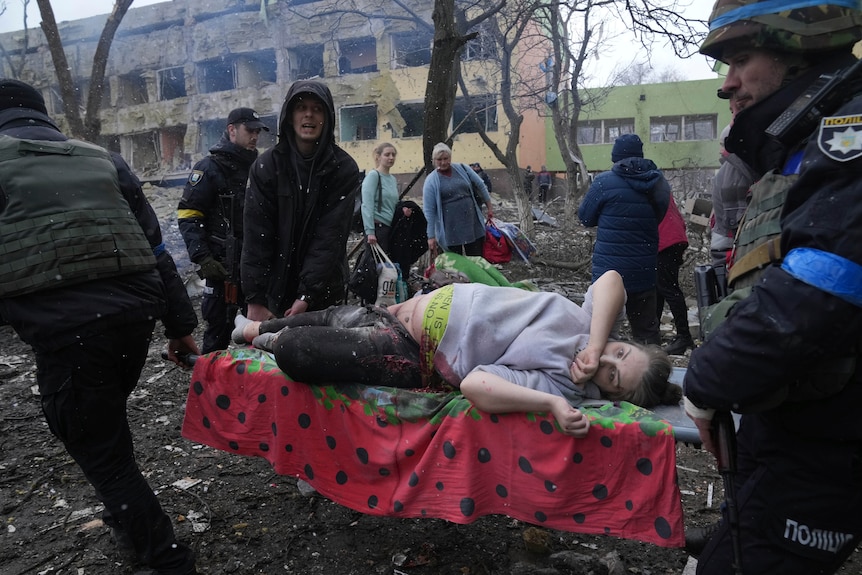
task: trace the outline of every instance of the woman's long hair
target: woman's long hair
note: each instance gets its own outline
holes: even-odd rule
[[[634,342],[627,342],[645,353],[648,359],[648,366],[638,386],[626,396],[610,398],[616,400],[624,400],[646,408],[651,408],[661,404],[672,405],[677,405],[683,396],[682,387],[669,382],[669,377],[672,370],[672,365],[668,356],[659,346],[653,344],[647,345]]]

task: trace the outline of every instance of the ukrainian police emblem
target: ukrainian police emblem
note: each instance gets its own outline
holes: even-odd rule
[[[189,183],[193,186],[200,182],[203,176],[203,171],[198,170],[194,170],[191,174],[189,178]]]
[[[848,116],[828,117],[822,118],[818,139],[818,146],[825,155],[837,161],[844,162],[862,157],[862,115],[852,115]]]

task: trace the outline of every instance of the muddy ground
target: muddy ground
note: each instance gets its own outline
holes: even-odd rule
[[[640,575],[681,574],[689,558],[683,550],[662,548],[640,542],[541,529],[548,533],[548,553],[527,552],[524,537],[534,527],[504,516],[484,517],[467,526],[434,519],[406,520],[366,516],[317,496],[305,497],[297,491],[295,478],[276,475],[264,460],[241,457],[193,444],[179,436],[190,374],[159,358],[165,343],[158,327],[149,360],[128,406],[139,465],[156,491],[180,538],[197,550],[199,571],[204,574],[457,575],[587,573],[585,562],[579,570],[557,565],[551,555],[567,550],[606,561],[590,572]],[[0,574],[5,575],[126,575],[140,568],[117,550],[100,518],[99,502],[79,470],[49,432],[40,412],[32,354],[8,327],[0,327],[0,518]],[[540,251],[531,267],[515,262],[501,266],[510,280],[533,279],[543,288],[580,294],[589,280],[589,267],[542,265],[542,261],[575,264],[588,260],[593,236],[581,227],[569,229],[538,227],[534,239]],[[716,521],[723,485],[710,455],[692,446],[677,444],[678,476],[688,527]],[[192,274],[171,223],[177,190],[151,189],[152,202],[165,219],[166,236],[184,274]],[[683,276],[687,295],[692,297],[691,266],[705,259],[700,232],[690,229],[691,243]],[[862,573],[862,558],[855,556],[841,573]],[[497,216],[511,222],[511,205],[499,208]],[[687,357],[676,357],[677,365],[686,366]],[[560,215],[553,205],[549,213]]]

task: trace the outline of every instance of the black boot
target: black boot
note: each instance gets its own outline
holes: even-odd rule
[[[692,556],[696,558],[700,555],[710,540],[720,527],[720,521],[706,526],[689,529],[685,531],[685,550]]]
[[[687,349],[694,349],[694,342],[690,335],[678,335],[662,349],[669,355],[683,355]]]

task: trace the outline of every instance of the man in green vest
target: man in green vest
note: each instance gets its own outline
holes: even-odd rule
[[[137,180],[121,157],[92,144],[67,138],[49,117],[40,91],[18,80],[0,79],[0,314],[34,351],[42,409],[49,428],[82,470],[104,507],[103,518],[118,545],[132,552],[157,575],[191,575],[196,573],[194,552],[176,539],[170,520],[136,464],[125,401],[135,387],[148,354],[156,317],[161,319],[168,342],[168,358],[181,365],[178,355],[199,352],[192,335],[198,321],[175,265],[162,241],[159,223]]]

